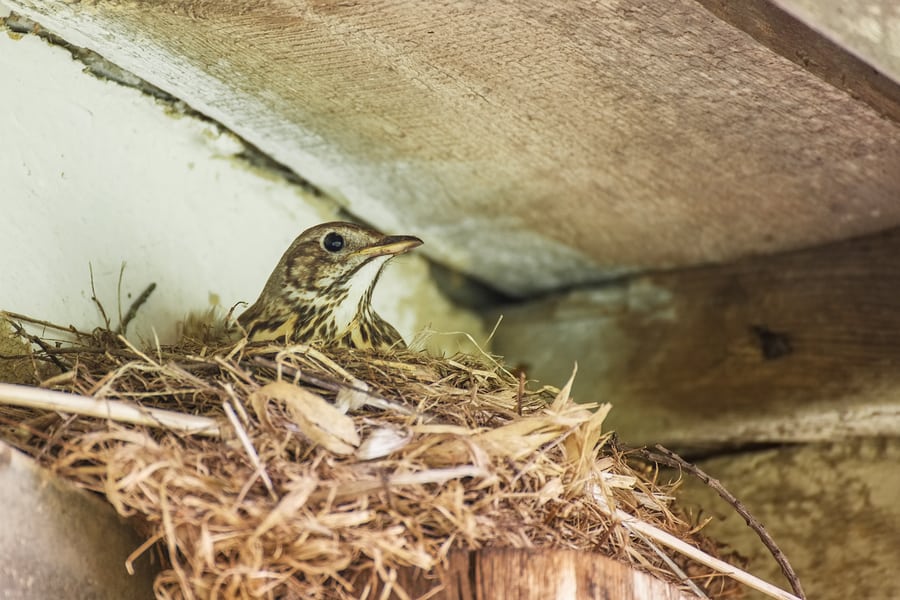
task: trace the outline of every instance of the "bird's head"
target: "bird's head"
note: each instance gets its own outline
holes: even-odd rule
[[[370,301],[373,288],[386,262],[395,256],[423,244],[420,239],[410,236],[386,236],[365,227],[345,222],[332,222],[315,226],[301,233],[285,252],[269,278],[258,300],[239,317],[238,321],[249,330],[251,339],[276,339],[285,335],[298,341],[307,338],[340,339],[350,331],[357,331],[363,324],[382,323],[371,311]],[[371,343],[372,332],[369,327],[365,333],[370,337],[357,343]],[[385,339],[396,337],[396,332],[385,323],[391,335],[384,334]]]
[[[367,290],[373,286],[385,263],[392,257],[405,252],[422,244],[421,239],[410,236],[385,236],[375,231],[355,224],[342,222],[331,222],[312,227],[298,236],[284,254],[279,265],[283,272],[288,288],[293,288],[298,294],[331,295],[335,292],[357,289]]]

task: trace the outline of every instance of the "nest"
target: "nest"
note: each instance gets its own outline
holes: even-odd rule
[[[106,328],[88,333],[44,323],[46,337],[26,336],[19,316],[9,319],[31,343],[28,352],[17,354],[19,369],[28,365],[35,402],[28,408],[0,406],[4,437],[63,477],[104,496],[119,513],[138,522],[147,542],[129,559],[156,548],[165,563],[154,584],[157,598],[355,598],[387,591],[402,599],[408,595],[396,582],[398,570],[413,568],[432,575],[453,551],[497,547],[582,550],[603,553],[711,598],[735,595],[736,583],[698,561],[664,549],[666,534],[715,556],[716,546],[673,507],[673,487],[657,484],[649,470],[634,469],[602,428],[609,404],[575,404],[569,386],[534,388],[487,355],[440,358],[404,351],[381,353],[304,346],[252,346],[244,340],[216,347],[185,339],[175,347],[138,348]],[[83,403],[49,411],[53,398]]]

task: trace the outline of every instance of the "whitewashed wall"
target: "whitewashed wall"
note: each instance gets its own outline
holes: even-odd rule
[[[121,264],[125,263],[122,310],[152,281],[159,286],[132,326],[131,337],[147,339],[155,331],[164,342],[173,340],[177,324],[189,311],[207,309],[216,297],[226,309],[238,300],[253,301],[286,246],[305,227],[337,217],[336,207],[277,176],[232,157],[244,148],[239,140],[209,123],[182,114],[132,88],[88,75],[66,50],[29,35],[18,39],[0,34],[0,244],[0,308],[87,329],[103,323],[91,297],[89,265],[93,267],[95,291],[115,323],[118,319],[117,286]],[[452,305],[434,288],[425,260],[413,255],[394,260],[380,283],[375,300],[378,310],[408,338],[428,324],[439,330],[464,330],[484,339],[477,319]],[[444,348],[455,350],[453,341]]]

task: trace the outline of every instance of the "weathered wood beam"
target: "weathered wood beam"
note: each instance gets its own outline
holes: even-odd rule
[[[767,48],[691,0],[650,3],[637,0],[485,2],[380,2],[170,1],[73,3],[62,0],[5,0],[8,4],[74,44],[89,47],[221,122],[346,205],[354,213],[384,229],[418,234],[432,257],[513,294],[527,294],[630,271],[720,261],[812,245],[900,225],[900,125]]]
[[[831,440],[862,436],[900,436],[900,244],[900,230],[820,248],[718,266],[656,274],[509,309],[495,337],[495,349],[543,381],[564,381],[577,360],[579,367],[574,396],[581,401],[607,401],[614,404],[608,422],[628,441],[637,444],[661,442],[683,448],[711,448],[749,444]]]
[[[436,600],[472,600],[492,598],[565,598],[569,600],[592,600],[598,598],[615,598],[619,600],[688,600],[699,598],[627,563],[596,553],[557,549],[486,548],[473,552],[458,551],[451,553],[444,569],[432,579],[426,579],[418,568],[399,569],[397,585],[411,597],[430,597]]]
[[[758,41],[838,88],[846,91],[896,121],[900,121],[900,73],[885,72],[890,69],[889,56],[877,56],[868,48],[848,48],[822,34],[823,24],[814,22],[808,16],[806,22],[796,15],[803,10],[796,0],[742,0],[738,2],[727,0],[696,0],[715,15],[749,34]],[[885,36],[890,38],[889,29],[900,25],[900,12],[893,19],[888,13],[894,3],[885,3],[883,11],[876,9],[877,0],[871,4],[835,2],[841,6],[839,12],[848,13],[848,22],[856,12],[859,25],[871,19],[881,20]],[[900,55],[900,44],[894,51]]]

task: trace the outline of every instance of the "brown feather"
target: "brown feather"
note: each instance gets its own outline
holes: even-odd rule
[[[410,236],[385,236],[373,230],[350,223],[332,222],[310,228],[297,237],[281,258],[266,283],[258,300],[237,318],[251,341],[279,340],[301,343],[317,341],[327,345],[340,345],[361,348],[383,348],[404,345],[402,338],[395,328],[375,313],[370,304],[372,292],[386,262],[393,257],[422,244],[420,239]]]

